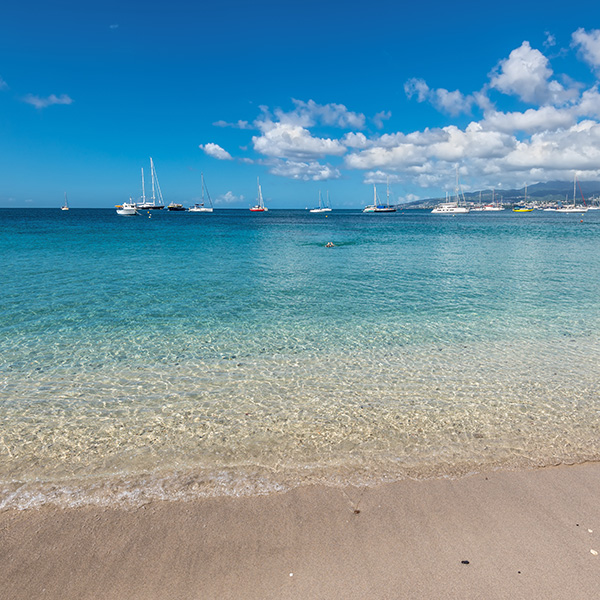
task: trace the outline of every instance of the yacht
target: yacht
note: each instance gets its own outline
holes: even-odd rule
[[[159,210],[164,208],[164,202],[157,176],[152,157],[150,158],[152,189],[152,195],[149,201],[145,198],[144,179],[144,173],[142,167],[142,196],[141,201],[136,207],[143,210]]]
[[[140,214],[137,209],[137,205],[133,201],[131,197],[129,202],[126,202],[121,205],[116,205],[117,210],[117,214],[124,216],[134,216]]]
[[[319,203],[318,207],[309,210],[310,213],[318,213],[331,212],[331,208],[329,204],[329,198],[325,204],[323,203],[322,198],[321,191],[319,191]]]
[[[458,165],[456,168],[455,201],[448,201],[448,194],[446,194],[446,202],[438,204],[431,212],[434,214],[465,214],[470,212],[470,210],[463,198],[463,202],[461,204],[460,195],[460,191],[458,171]]]

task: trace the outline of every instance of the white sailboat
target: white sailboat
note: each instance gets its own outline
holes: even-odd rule
[[[461,205],[460,198],[460,191],[458,173],[458,167],[456,167],[456,177],[455,194],[456,200],[450,203],[446,197],[446,202],[438,204],[431,212],[434,214],[464,214],[469,213],[469,209],[464,201]]]
[[[68,203],[67,200],[67,194],[65,191],[64,198],[64,202],[62,206],[61,205],[61,210],[66,211],[70,210],[69,209]]]
[[[206,187],[206,194],[209,202],[209,206],[205,205],[204,197],[205,191],[205,184],[202,172],[201,174],[202,188],[202,193],[201,202],[193,205],[195,206],[188,208],[189,212],[208,213],[213,213],[213,206],[212,201]]]
[[[576,205],[576,191],[577,177],[575,173],[574,180],[573,203],[571,206],[566,204],[556,208],[556,212],[565,213],[583,213],[588,211],[588,207],[584,204],[585,205]],[[582,198],[583,200],[583,193]]]
[[[495,199],[495,191],[492,187],[492,200],[490,204],[488,204],[484,205],[482,210],[485,211],[500,211],[504,210],[504,208],[501,204],[496,202]]]
[[[257,179],[258,191],[258,195],[257,204],[248,209],[253,212],[265,212],[269,210],[264,204],[260,183],[258,177]]]
[[[136,207],[143,210],[158,210],[164,208],[164,202],[153,161],[152,157],[150,157],[152,192],[152,196],[150,200],[147,200],[145,196],[144,180],[143,167],[142,170],[142,196],[141,203]]]
[[[374,191],[374,197],[373,204],[366,206],[363,210],[364,213],[387,213],[396,212],[397,210],[396,206],[391,206],[389,202],[389,184],[388,182],[387,191],[387,199],[386,204],[382,204],[379,200],[377,193],[375,184],[373,185]]]
[[[318,213],[331,212],[331,208],[329,204],[329,200],[328,198],[327,203],[323,204],[322,198],[321,191],[319,191],[319,206],[315,208],[309,210],[309,212],[314,213]]]

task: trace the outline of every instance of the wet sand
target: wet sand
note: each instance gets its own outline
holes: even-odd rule
[[[597,597],[600,585],[600,529],[600,463],[518,472],[496,472],[452,480],[404,481],[364,489],[311,487],[263,497],[202,499],[192,502],[156,502],[140,508],[47,508],[26,511],[6,510],[0,513],[0,597],[4,600],[58,599],[62,600],[247,599],[334,599],[475,598],[572,599]]]

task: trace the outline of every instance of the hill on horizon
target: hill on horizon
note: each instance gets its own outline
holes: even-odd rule
[[[527,198],[548,202],[565,200],[565,195],[572,201],[573,191],[573,182],[563,181],[550,181],[537,183],[527,187]],[[496,197],[501,198],[503,203],[511,203],[522,201],[525,196],[525,188],[517,189],[505,189],[495,190]],[[580,181],[577,187],[577,197],[580,198],[582,192],[585,199],[600,195],[600,181]],[[429,206],[446,200],[440,197],[434,197],[403,204],[403,206]],[[479,202],[480,190],[471,192],[465,192],[464,197],[469,202]],[[485,189],[480,191],[484,202],[490,201],[492,194],[492,189]]]

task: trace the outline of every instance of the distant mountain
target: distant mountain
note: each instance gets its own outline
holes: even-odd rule
[[[552,181],[541,183],[537,183],[527,187],[527,197],[539,201],[547,202],[564,200],[566,195],[572,200],[573,190],[573,182],[563,181]],[[525,194],[525,188],[520,189],[500,190],[494,191],[497,199],[501,198],[503,203],[510,204],[524,200]],[[600,196],[600,181],[583,181],[578,183],[577,195],[579,199],[582,191],[586,200],[593,196]],[[430,207],[446,200],[443,198],[430,198],[404,204],[402,206],[418,208],[423,207]],[[473,192],[465,192],[464,196],[467,202],[479,202],[480,190]],[[489,202],[492,195],[492,189],[481,190],[482,202]]]

